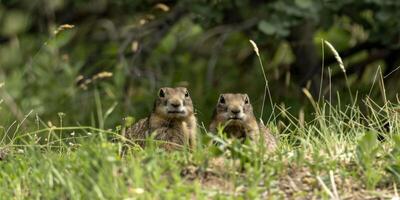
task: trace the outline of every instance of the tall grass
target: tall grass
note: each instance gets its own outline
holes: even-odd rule
[[[123,137],[124,124],[112,127],[107,126],[109,118],[116,111],[118,104],[105,103],[99,91],[94,90],[93,99],[92,125],[86,126],[80,125],[72,126],[66,122],[69,116],[58,112],[58,121],[48,121],[29,111],[22,119],[0,127],[0,196],[5,199],[133,199],[137,198],[150,199],[185,199],[236,198],[249,199],[274,197],[278,199],[314,199],[398,198],[397,188],[400,183],[400,138],[397,134],[400,130],[398,106],[386,100],[386,93],[382,75],[380,74],[380,88],[385,104],[381,105],[366,96],[360,104],[341,105],[341,93],[337,95],[337,105],[331,104],[331,94],[329,101],[315,100],[308,90],[302,90],[312,106],[311,119],[307,120],[295,116],[284,106],[274,106],[262,60],[256,44],[252,42],[260,64],[265,85],[260,121],[263,115],[266,98],[268,94],[274,117],[285,121],[281,128],[272,124],[270,128],[279,139],[279,147],[276,153],[268,153],[262,144],[242,143],[236,140],[223,137],[221,129],[218,135],[209,135],[206,130],[200,130],[201,144],[194,152],[184,151],[167,153],[153,145],[143,149],[130,144],[123,157],[120,150],[127,143],[135,143]],[[349,94],[353,102],[357,102],[357,94],[354,98],[348,85]],[[339,65],[344,68],[343,62],[337,53]]]
[[[394,133],[400,129],[397,111],[397,105],[388,103],[383,107],[370,100],[364,104],[369,110],[369,115],[362,113],[359,106],[353,104],[345,109],[326,103],[315,103],[314,119],[299,126],[299,119],[293,116],[286,110],[282,110],[276,115],[288,117],[287,127],[279,135],[280,147],[276,153],[266,153],[262,146],[243,144],[238,141],[217,136],[209,137],[202,133],[204,143],[193,153],[187,151],[167,153],[155,147],[140,149],[133,146],[124,157],[120,157],[120,148],[124,143],[110,138],[120,138],[119,129],[106,130],[92,126],[69,127],[46,123],[39,118],[39,122],[43,128],[30,131],[26,129],[10,128],[6,135],[2,132],[2,147],[7,149],[8,155],[0,164],[1,169],[0,174],[0,194],[5,198],[67,198],[71,199],[94,198],[102,199],[119,198],[213,198],[221,197],[228,198],[264,198],[268,196],[274,196],[278,198],[356,198],[357,196],[386,198],[395,196],[393,185],[399,183],[400,156],[398,146],[400,140]],[[26,120],[11,126],[20,127],[24,123],[29,127],[36,127],[35,116],[27,116]],[[386,123],[390,123],[392,128],[384,133],[382,128]],[[381,142],[377,140],[377,134],[385,134],[385,141]],[[99,108],[97,113],[103,113],[96,120],[108,119]],[[217,140],[222,146],[214,145]]]
[[[261,109],[260,116],[259,120],[263,123],[264,123],[262,118],[263,118],[265,102],[266,100],[266,95],[268,94],[269,99],[271,108],[272,110],[271,117],[269,118],[270,120],[273,115],[275,119],[275,112],[274,114],[275,107],[274,107],[272,98],[271,93],[269,87],[268,80],[265,72],[264,67],[260,53],[256,43],[252,40],[249,40],[258,59],[262,73],[264,80],[264,87],[263,100]]]

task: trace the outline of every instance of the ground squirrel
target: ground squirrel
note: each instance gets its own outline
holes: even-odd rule
[[[246,138],[253,140],[257,140],[260,135],[265,139],[265,143],[267,146],[268,150],[272,151],[276,149],[277,145],[277,141],[267,128],[261,123],[257,121],[253,113],[253,109],[248,95],[246,94],[233,94],[230,93],[226,94],[221,94],[213,114],[212,121],[209,128],[211,132],[216,132],[219,125],[225,126],[224,131],[230,136],[241,139]]]
[[[144,140],[152,134],[155,134],[154,139],[164,141],[167,143],[162,143],[162,147],[167,150],[172,150],[184,145],[188,145],[193,148],[196,146],[196,137],[197,123],[192,102],[187,89],[183,87],[172,88],[164,87],[159,90],[157,99],[155,101],[153,110],[149,117],[140,120],[134,125],[127,129],[126,134],[127,138],[135,141],[142,147],[145,145]]]

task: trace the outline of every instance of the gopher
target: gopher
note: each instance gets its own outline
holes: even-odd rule
[[[163,87],[158,92],[158,96],[154,104],[153,110],[149,117],[140,120],[131,127],[127,129],[126,134],[127,138],[137,142],[140,146],[145,147],[145,139],[151,136],[151,134],[155,134],[153,139],[163,141],[161,145],[165,150],[173,150],[186,145],[192,148],[194,148],[196,144],[197,120],[195,116],[192,101],[187,89],[183,87],[169,88],[171,87]]]
[[[225,126],[224,130],[229,136],[241,139],[248,138],[254,141],[258,141],[259,136],[263,137],[269,151],[274,151],[277,147],[277,142],[273,135],[270,132],[262,123],[257,121],[253,113],[253,109],[248,94],[236,94],[228,93],[226,94],[221,94],[213,114],[212,121],[209,127],[210,131],[215,133],[219,125]]]

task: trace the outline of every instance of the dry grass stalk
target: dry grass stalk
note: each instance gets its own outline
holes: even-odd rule
[[[89,85],[90,84],[96,81],[103,79],[109,78],[113,76],[113,73],[111,72],[103,71],[96,74],[90,78],[85,78],[84,76],[80,75],[77,77],[75,81],[80,88],[84,90],[87,90]]]
[[[303,87],[302,91],[309,100],[316,111],[317,111],[319,110],[317,105],[311,94],[308,89],[304,88]]]
[[[255,52],[258,57],[261,56],[259,54],[259,50],[256,44],[253,40],[249,40],[252,45]]]
[[[350,97],[352,102],[354,102],[353,96],[351,91],[349,82],[347,77],[346,70],[343,63],[342,59],[339,54],[337,50],[335,49],[331,43],[325,40],[324,39],[324,43],[327,45],[334,55],[334,56],[338,63],[341,69],[344,74],[344,75],[346,82],[347,87],[349,92]]]
[[[344,74],[346,72],[343,62],[339,54],[336,50],[331,43],[325,40],[324,39],[324,43],[327,45],[334,55],[335,58],[339,64],[340,67]]]
[[[394,181],[393,185],[394,191],[394,195],[396,196],[392,197],[392,200],[400,200],[400,199],[397,189],[396,183]]]
[[[399,69],[400,69],[400,66],[398,66],[398,67],[391,71],[391,72],[384,76],[384,80],[385,79],[395,72]]]
[[[329,171],[331,184],[332,185],[333,193],[335,197],[335,199],[339,199],[338,200],[340,199],[337,189],[336,184],[334,178],[333,171],[331,170]]]
[[[274,105],[273,105],[271,93],[269,89],[268,80],[266,76],[266,75],[262,61],[261,57],[259,53],[259,50],[256,43],[252,40],[249,40],[249,41],[252,45],[255,52],[258,58],[262,72],[265,84],[263,97],[263,101],[260,116],[260,122],[263,123],[262,117],[263,115],[265,103],[267,92],[270,100],[271,109],[272,108],[273,110],[273,115],[274,113]]]
[[[323,181],[320,176],[317,176],[317,179],[320,184],[324,190],[330,197],[332,199],[336,199],[334,195],[329,189],[325,183]]]
[[[54,35],[56,35],[60,32],[67,29],[71,29],[75,27],[74,25],[66,24],[62,24],[64,25],[60,25],[54,32]]]
[[[161,3],[157,3],[154,7],[157,9],[160,9],[162,11],[167,12],[171,9],[165,4]]]
[[[101,72],[97,74],[92,77],[92,80],[101,79],[108,78],[113,76],[113,73],[111,72],[110,72],[105,71]]]
[[[136,40],[132,42],[131,47],[132,52],[136,53],[138,51],[139,47],[139,42]]]

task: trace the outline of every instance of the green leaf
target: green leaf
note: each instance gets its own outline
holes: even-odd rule
[[[310,0],[295,0],[295,4],[296,4],[301,8],[310,8],[312,5],[312,1]]]
[[[379,182],[382,178],[381,174],[380,174],[378,169],[375,166],[376,160],[376,156],[378,152],[379,148],[377,138],[377,134],[373,132],[367,132],[359,141],[357,147],[356,153],[358,160],[359,165],[362,167],[365,182],[368,189],[374,189]]]
[[[275,25],[270,23],[263,20],[258,24],[258,29],[262,32],[268,35],[272,35],[276,33],[277,31],[277,29]]]
[[[10,36],[21,33],[21,32],[25,31],[29,23],[29,19],[26,13],[19,11],[18,11],[12,10],[14,11],[9,11],[5,13],[3,25],[4,26],[0,27],[1,31],[1,33],[5,35]]]
[[[364,153],[369,153],[373,152],[376,147],[377,143],[377,137],[376,133],[368,132],[370,133],[366,133],[359,142],[358,145],[358,149]]]

